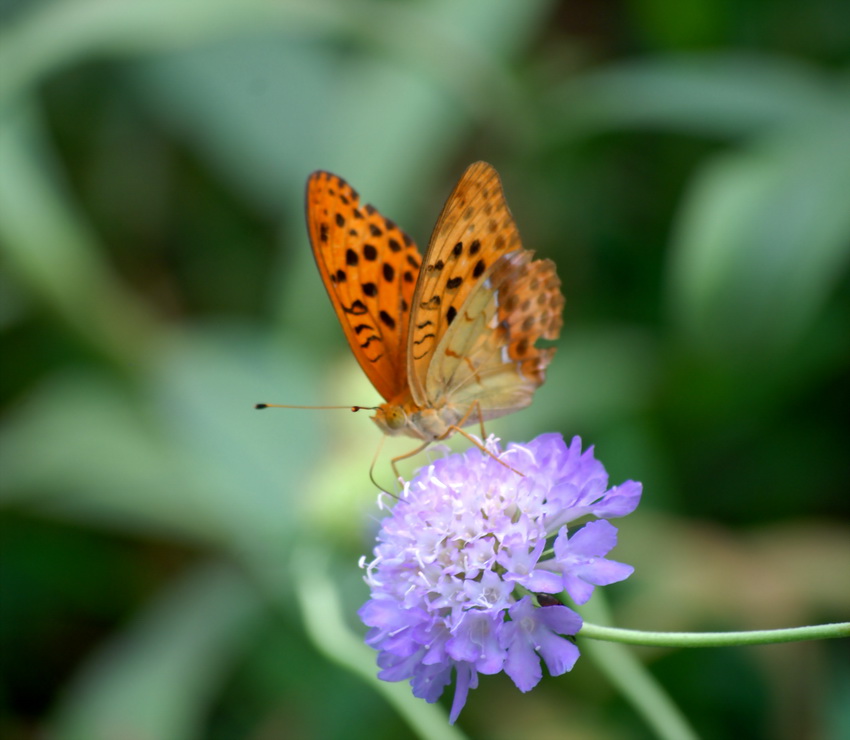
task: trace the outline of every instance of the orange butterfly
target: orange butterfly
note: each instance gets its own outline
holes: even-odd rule
[[[436,224],[423,262],[412,239],[370,205],[361,205],[357,192],[338,176],[319,170],[309,177],[306,190],[306,215],[311,244],[321,276],[355,357],[384,400],[372,418],[387,435],[406,435],[426,441],[414,454],[433,440],[443,440],[466,425],[499,417],[530,405],[535,390],[542,384],[554,350],[534,347],[537,338],[558,339],[564,300],[552,261],[533,259],[533,252],[523,248],[494,167],[479,161],[468,168],[449,197]]]

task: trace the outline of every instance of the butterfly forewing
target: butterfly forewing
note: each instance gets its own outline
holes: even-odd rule
[[[406,350],[410,312],[421,260],[415,243],[390,220],[385,218],[371,205],[361,205],[357,192],[340,177],[324,171],[317,171],[308,178],[306,197],[307,223],[313,252],[323,280],[352,350],[364,371],[380,394],[389,401],[407,389]]]

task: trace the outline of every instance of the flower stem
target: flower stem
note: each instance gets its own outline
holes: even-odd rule
[[[668,647],[714,647],[770,644],[805,640],[850,637],[850,622],[836,623],[781,629],[728,632],[702,632],[698,633],[645,631],[616,628],[585,622],[579,633],[581,637],[612,642],[645,646]]]
[[[321,654],[363,679],[389,702],[408,723],[412,734],[423,740],[462,740],[465,736],[458,728],[448,724],[444,711],[437,705],[425,703],[414,697],[408,685],[383,681],[377,678],[373,651],[365,646],[346,624],[339,590],[330,577],[328,561],[320,547],[305,544],[294,554],[292,571],[295,594],[300,607],[307,636]]]

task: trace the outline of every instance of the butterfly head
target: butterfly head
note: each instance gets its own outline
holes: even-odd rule
[[[376,413],[372,418],[382,431],[389,435],[396,435],[405,433],[409,423],[407,414],[402,406],[394,403],[386,403],[376,408]]]

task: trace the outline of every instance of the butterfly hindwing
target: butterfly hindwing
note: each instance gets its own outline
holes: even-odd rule
[[[539,348],[534,345],[539,338],[554,340],[559,336],[564,302],[554,264],[549,260],[533,260],[533,252],[525,249],[500,256],[486,274],[484,279],[468,297],[458,316],[436,347],[426,378],[426,388],[443,395],[435,400],[438,404],[445,401],[467,410],[478,402],[482,420],[492,419],[530,405],[535,390],[544,382],[546,369],[554,353],[554,348]]]
[[[357,192],[340,177],[324,171],[316,171],[308,179],[306,197],[307,226],[314,255],[322,278],[351,348],[362,368],[380,394],[389,401],[407,389],[406,350],[410,312],[421,260],[417,247],[410,237],[370,205],[361,205]]]

